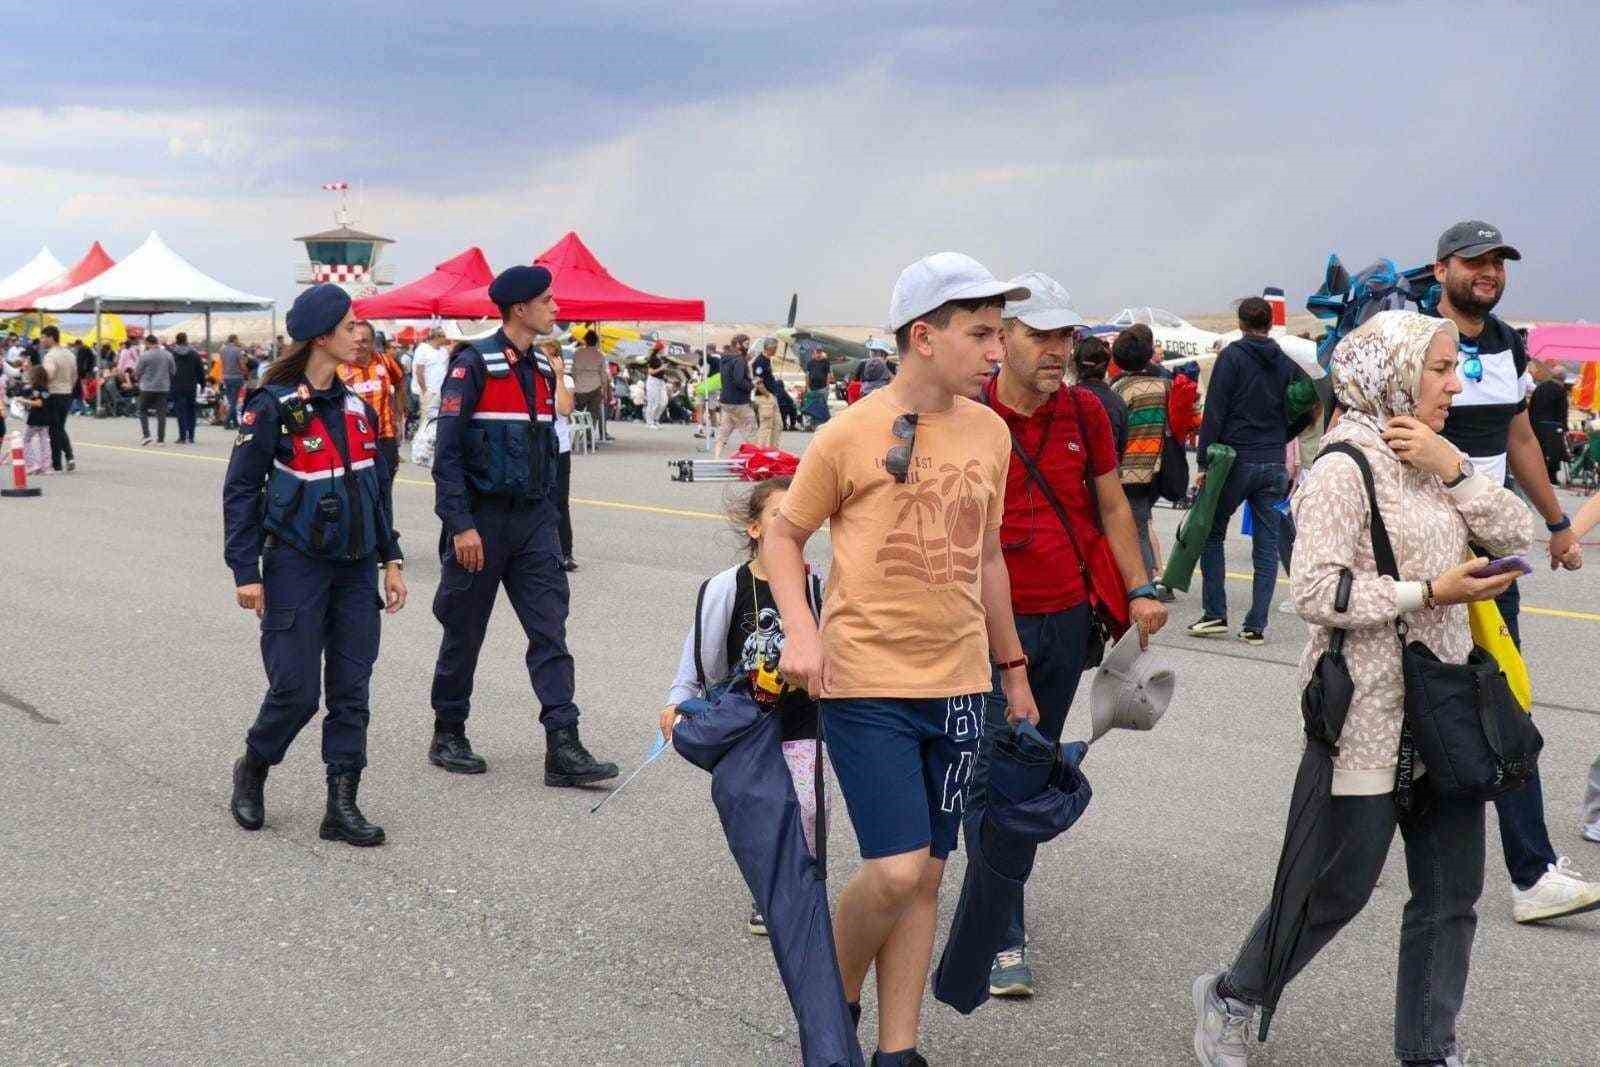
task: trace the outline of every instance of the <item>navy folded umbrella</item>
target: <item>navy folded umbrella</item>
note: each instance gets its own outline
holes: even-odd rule
[[[748,682],[741,679],[707,710],[681,721],[673,731],[673,745],[684,758],[712,774],[712,795],[733,856],[767,925],[772,951],[795,1017],[805,1064],[811,1067],[863,1067],[864,1060],[846,999],[836,957],[826,889],[825,806],[817,804],[817,857],[813,857],[806,843],[799,806],[783,751],[777,714],[763,710],[752,698]],[[816,776],[820,789],[824,771],[819,759]]]
[[[991,965],[1019,903],[1039,845],[1061,834],[1078,820],[1091,798],[1092,789],[1078,767],[1088,747],[1081,741],[1055,746],[1026,721],[1006,726],[996,738],[990,760],[986,801],[964,819],[968,862],[951,929],[933,981],[935,998],[967,1014],[987,1000]]]

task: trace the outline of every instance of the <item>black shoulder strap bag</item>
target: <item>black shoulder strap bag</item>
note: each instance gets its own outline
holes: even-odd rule
[[[1395,795],[1402,817],[1419,810],[1413,784],[1414,762],[1419,758],[1427,769],[1432,794],[1438,797],[1483,802],[1524,786],[1534,775],[1543,740],[1530,715],[1521,709],[1494,657],[1475,645],[1464,664],[1443,663],[1422,641],[1407,641],[1406,623],[1396,619],[1404,680],[1404,714]],[[1355,446],[1342,442],[1325,447],[1324,454],[1335,451],[1348,455],[1360,469],[1368,498],[1373,556],[1381,573],[1399,581],[1394,553],[1378,506],[1372,472],[1366,457]]]

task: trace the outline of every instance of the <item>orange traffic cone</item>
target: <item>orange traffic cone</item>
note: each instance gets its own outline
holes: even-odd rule
[[[28,487],[21,430],[14,430],[11,435],[10,446],[12,464],[13,484],[12,488],[0,489],[0,497],[36,497],[41,495],[42,491],[39,487]]]

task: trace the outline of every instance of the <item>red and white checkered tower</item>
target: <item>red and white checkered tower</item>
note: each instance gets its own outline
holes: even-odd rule
[[[336,228],[294,239],[305,246],[308,261],[297,266],[295,280],[298,285],[312,285],[328,282],[340,285],[354,298],[376,295],[380,289],[393,284],[394,276],[392,264],[380,264],[384,246],[394,243],[391,239],[353,229],[348,200],[349,182],[340,181],[323,184],[322,189],[338,194],[335,214]]]

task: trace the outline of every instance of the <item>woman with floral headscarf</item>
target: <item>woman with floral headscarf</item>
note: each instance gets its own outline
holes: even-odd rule
[[[1333,761],[1330,864],[1314,888],[1305,925],[1286,973],[1290,979],[1365,905],[1380,875],[1398,824],[1404,843],[1412,896],[1402,918],[1395,1026],[1395,1055],[1406,1064],[1459,1064],[1455,1023],[1462,1005],[1484,871],[1485,804],[1433,797],[1406,823],[1397,823],[1394,792],[1404,699],[1397,618],[1444,662],[1464,663],[1473,645],[1465,603],[1493,599],[1515,576],[1471,577],[1487,560],[1467,558],[1469,540],[1499,555],[1525,552],[1532,540],[1532,514],[1515,495],[1478,472],[1439,434],[1461,384],[1457,374],[1457,333],[1453,323],[1407,311],[1384,311],[1347,336],[1333,353],[1331,375],[1341,417],[1324,437],[1322,453],[1291,502],[1298,535],[1291,595],[1311,634],[1299,667],[1303,687],[1336,628],[1347,630],[1344,652],[1355,690]],[[1267,970],[1267,915],[1263,913],[1230,970],[1196,979],[1192,990],[1198,1017],[1194,1046],[1202,1063],[1244,1067],[1250,1020],[1261,997]],[[1327,448],[1341,441],[1360,449],[1372,469],[1378,505],[1395,553],[1400,581],[1379,574],[1371,546],[1368,496],[1354,459]],[[1353,579],[1344,611],[1335,606],[1341,574],[1348,569]],[[1426,790],[1425,770],[1416,788]]]

